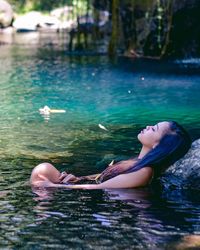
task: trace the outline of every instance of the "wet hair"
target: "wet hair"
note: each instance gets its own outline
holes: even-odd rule
[[[159,144],[143,157],[142,159],[138,160],[136,164],[124,172],[122,173],[129,173],[137,171],[145,167],[152,167],[154,171],[155,169],[155,174],[157,175],[165,169],[174,163],[178,160],[185,155],[191,146],[191,139],[189,135],[185,129],[175,121],[169,121],[169,128],[166,134],[161,139]]]

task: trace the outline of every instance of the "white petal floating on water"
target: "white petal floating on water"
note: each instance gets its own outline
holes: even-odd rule
[[[42,114],[46,115],[50,114],[50,108],[48,106],[44,106],[44,108],[40,108],[39,110],[40,114]]]
[[[49,115],[51,113],[64,113],[67,111],[60,109],[51,109],[47,106],[44,106],[44,108],[40,108],[39,110],[40,114],[45,115]]]
[[[50,113],[65,113],[67,111],[64,110],[59,109],[61,110],[58,109],[52,109],[51,108]]]
[[[98,126],[102,129],[106,131],[108,131],[108,129],[104,126],[102,124],[98,124]]]

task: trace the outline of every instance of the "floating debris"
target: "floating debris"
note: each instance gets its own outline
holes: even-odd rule
[[[39,110],[40,114],[45,115],[49,115],[50,114],[50,110],[51,110],[48,106],[44,106],[44,108],[40,108]]]
[[[44,106],[44,108],[40,108],[39,110],[40,114],[45,115],[49,115],[51,113],[65,113],[66,111],[65,110],[57,109],[51,109],[47,106]]]
[[[144,77],[141,77],[142,82],[144,79]]]
[[[128,90],[129,95],[131,92],[131,90]]]
[[[114,160],[113,160],[109,163],[109,167],[110,166],[114,165]]]
[[[108,131],[108,129],[104,126],[102,124],[98,124],[99,128],[104,129],[102,130]]]

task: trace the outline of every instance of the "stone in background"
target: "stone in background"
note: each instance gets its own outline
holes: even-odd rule
[[[13,18],[13,11],[11,5],[7,2],[3,0],[0,0],[0,28],[4,28],[10,26],[12,22]]]

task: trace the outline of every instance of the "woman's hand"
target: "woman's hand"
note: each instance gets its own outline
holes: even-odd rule
[[[102,173],[100,177],[100,182],[105,181],[118,175],[123,173],[123,172],[127,170],[134,165],[135,161],[135,159],[130,159],[128,160],[120,161],[120,162],[113,164],[109,164],[109,165]]]
[[[75,183],[79,181],[80,179],[81,178],[74,176],[76,175],[65,173],[67,172],[62,172],[59,178],[60,183],[59,181],[59,183],[66,184],[71,183]]]

